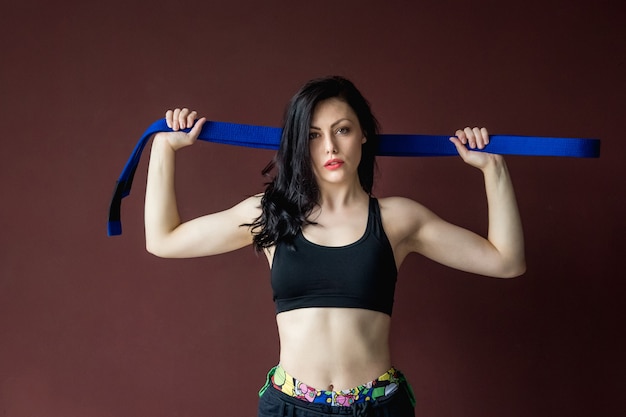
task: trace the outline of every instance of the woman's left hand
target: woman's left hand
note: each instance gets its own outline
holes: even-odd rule
[[[500,157],[499,155],[492,154],[484,152],[475,152],[471,149],[484,149],[489,143],[489,135],[487,129],[475,127],[475,128],[466,127],[465,129],[455,131],[455,137],[450,137],[450,141],[455,145],[459,154],[464,161],[470,165],[483,170],[488,164],[491,161]]]

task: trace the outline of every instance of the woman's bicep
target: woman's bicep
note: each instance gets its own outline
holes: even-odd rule
[[[243,225],[251,223],[261,214],[260,204],[260,197],[250,197],[231,208],[223,211],[199,217],[181,224],[165,236],[158,239],[147,239],[147,248],[149,252],[159,257],[174,258],[188,258],[215,255],[239,249],[252,243],[252,233],[250,227]]]
[[[476,258],[482,258],[481,254],[484,239],[474,233],[446,221],[434,215],[430,215],[420,226],[412,239],[414,251],[419,253],[441,264],[458,269],[466,270],[471,269],[471,264],[474,263]]]
[[[439,263],[449,267],[467,272],[494,277],[508,277],[508,263],[505,257],[485,238],[467,229],[457,226],[435,216],[423,224],[416,235],[414,247],[415,251]]]

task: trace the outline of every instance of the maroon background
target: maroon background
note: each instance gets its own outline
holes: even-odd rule
[[[249,248],[219,257],[193,260],[161,260],[144,252],[142,207],[147,157],[141,161],[132,195],[123,204],[124,235],[108,239],[104,225],[113,185],[138,136],[171,105],[193,106],[213,120],[278,126],[287,99],[308,78],[337,73],[352,78],[371,101],[386,133],[450,133],[464,125],[487,125],[493,133],[602,138],[603,152],[601,159],[509,157],[523,217],[527,241],[528,273],[517,280],[495,280],[452,271],[415,255],[401,269],[393,332],[394,360],[415,385],[419,416],[606,416],[624,413],[624,324],[623,320],[625,224],[624,181],[625,14],[618,5],[594,1],[388,1],[246,2],[50,2],[26,0],[3,5],[0,15],[2,158],[0,285],[0,415],[12,417],[253,416],[266,369],[276,363],[278,347],[266,264]],[[484,196],[480,174],[454,158],[383,158],[376,195],[401,194],[421,201],[446,218],[481,232],[486,229]],[[202,143],[179,154],[179,196],[185,218],[224,208],[262,188],[261,169],[270,158],[271,152]]]

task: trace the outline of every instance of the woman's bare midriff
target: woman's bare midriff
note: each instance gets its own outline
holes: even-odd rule
[[[352,388],[376,379],[392,367],[388,343],[390,324],[390,317],[383,313],[363,309],[345,308],[304,308],[280,313],[276,317],[280,340],[280,364],[286,372],[309,386],[322,390],[338,390]]]

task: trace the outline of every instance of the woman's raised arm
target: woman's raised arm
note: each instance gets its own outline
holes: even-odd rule
[[[251,197],[241,202],[230,209],[200,217],[182,224],[178,210],[174,183],[175,171],[175,152],[183,147],[191,145],[195,142],[206,119],[202,118],[196,121],[197,113],[186,109],[177,109],[166,112],[167,125],[175,131],[156,134],[153,140],[148,171],[145,204],[145,223],[146,247],[149,252],[157,256],[171,258],[197,257],[218,254],[238,249],[252,243],[251,228],[240,225],[252,223],[260,214],[260,196]],[[192,127],[188,133],[179,130]]]
[[[489,142],[487,129],[467,128],[456,132],[456,137],[450,138],[455,145],[461,157],[466,163],[479,169],[483,172],[488,203],[488,236],[485,238],[465,229],[446,222],[425,208],[415,205],[407,217],[413,220],[408,230],[414,230],[407,241],[409,247],[407,251],[415,251],[445,265],[465,271],[489,276],[505,278],[518,276],[525,272],[524,240],[521,222],[512,183],[504,158],[500,155],[472,151],[471,149],[484,148]]]

